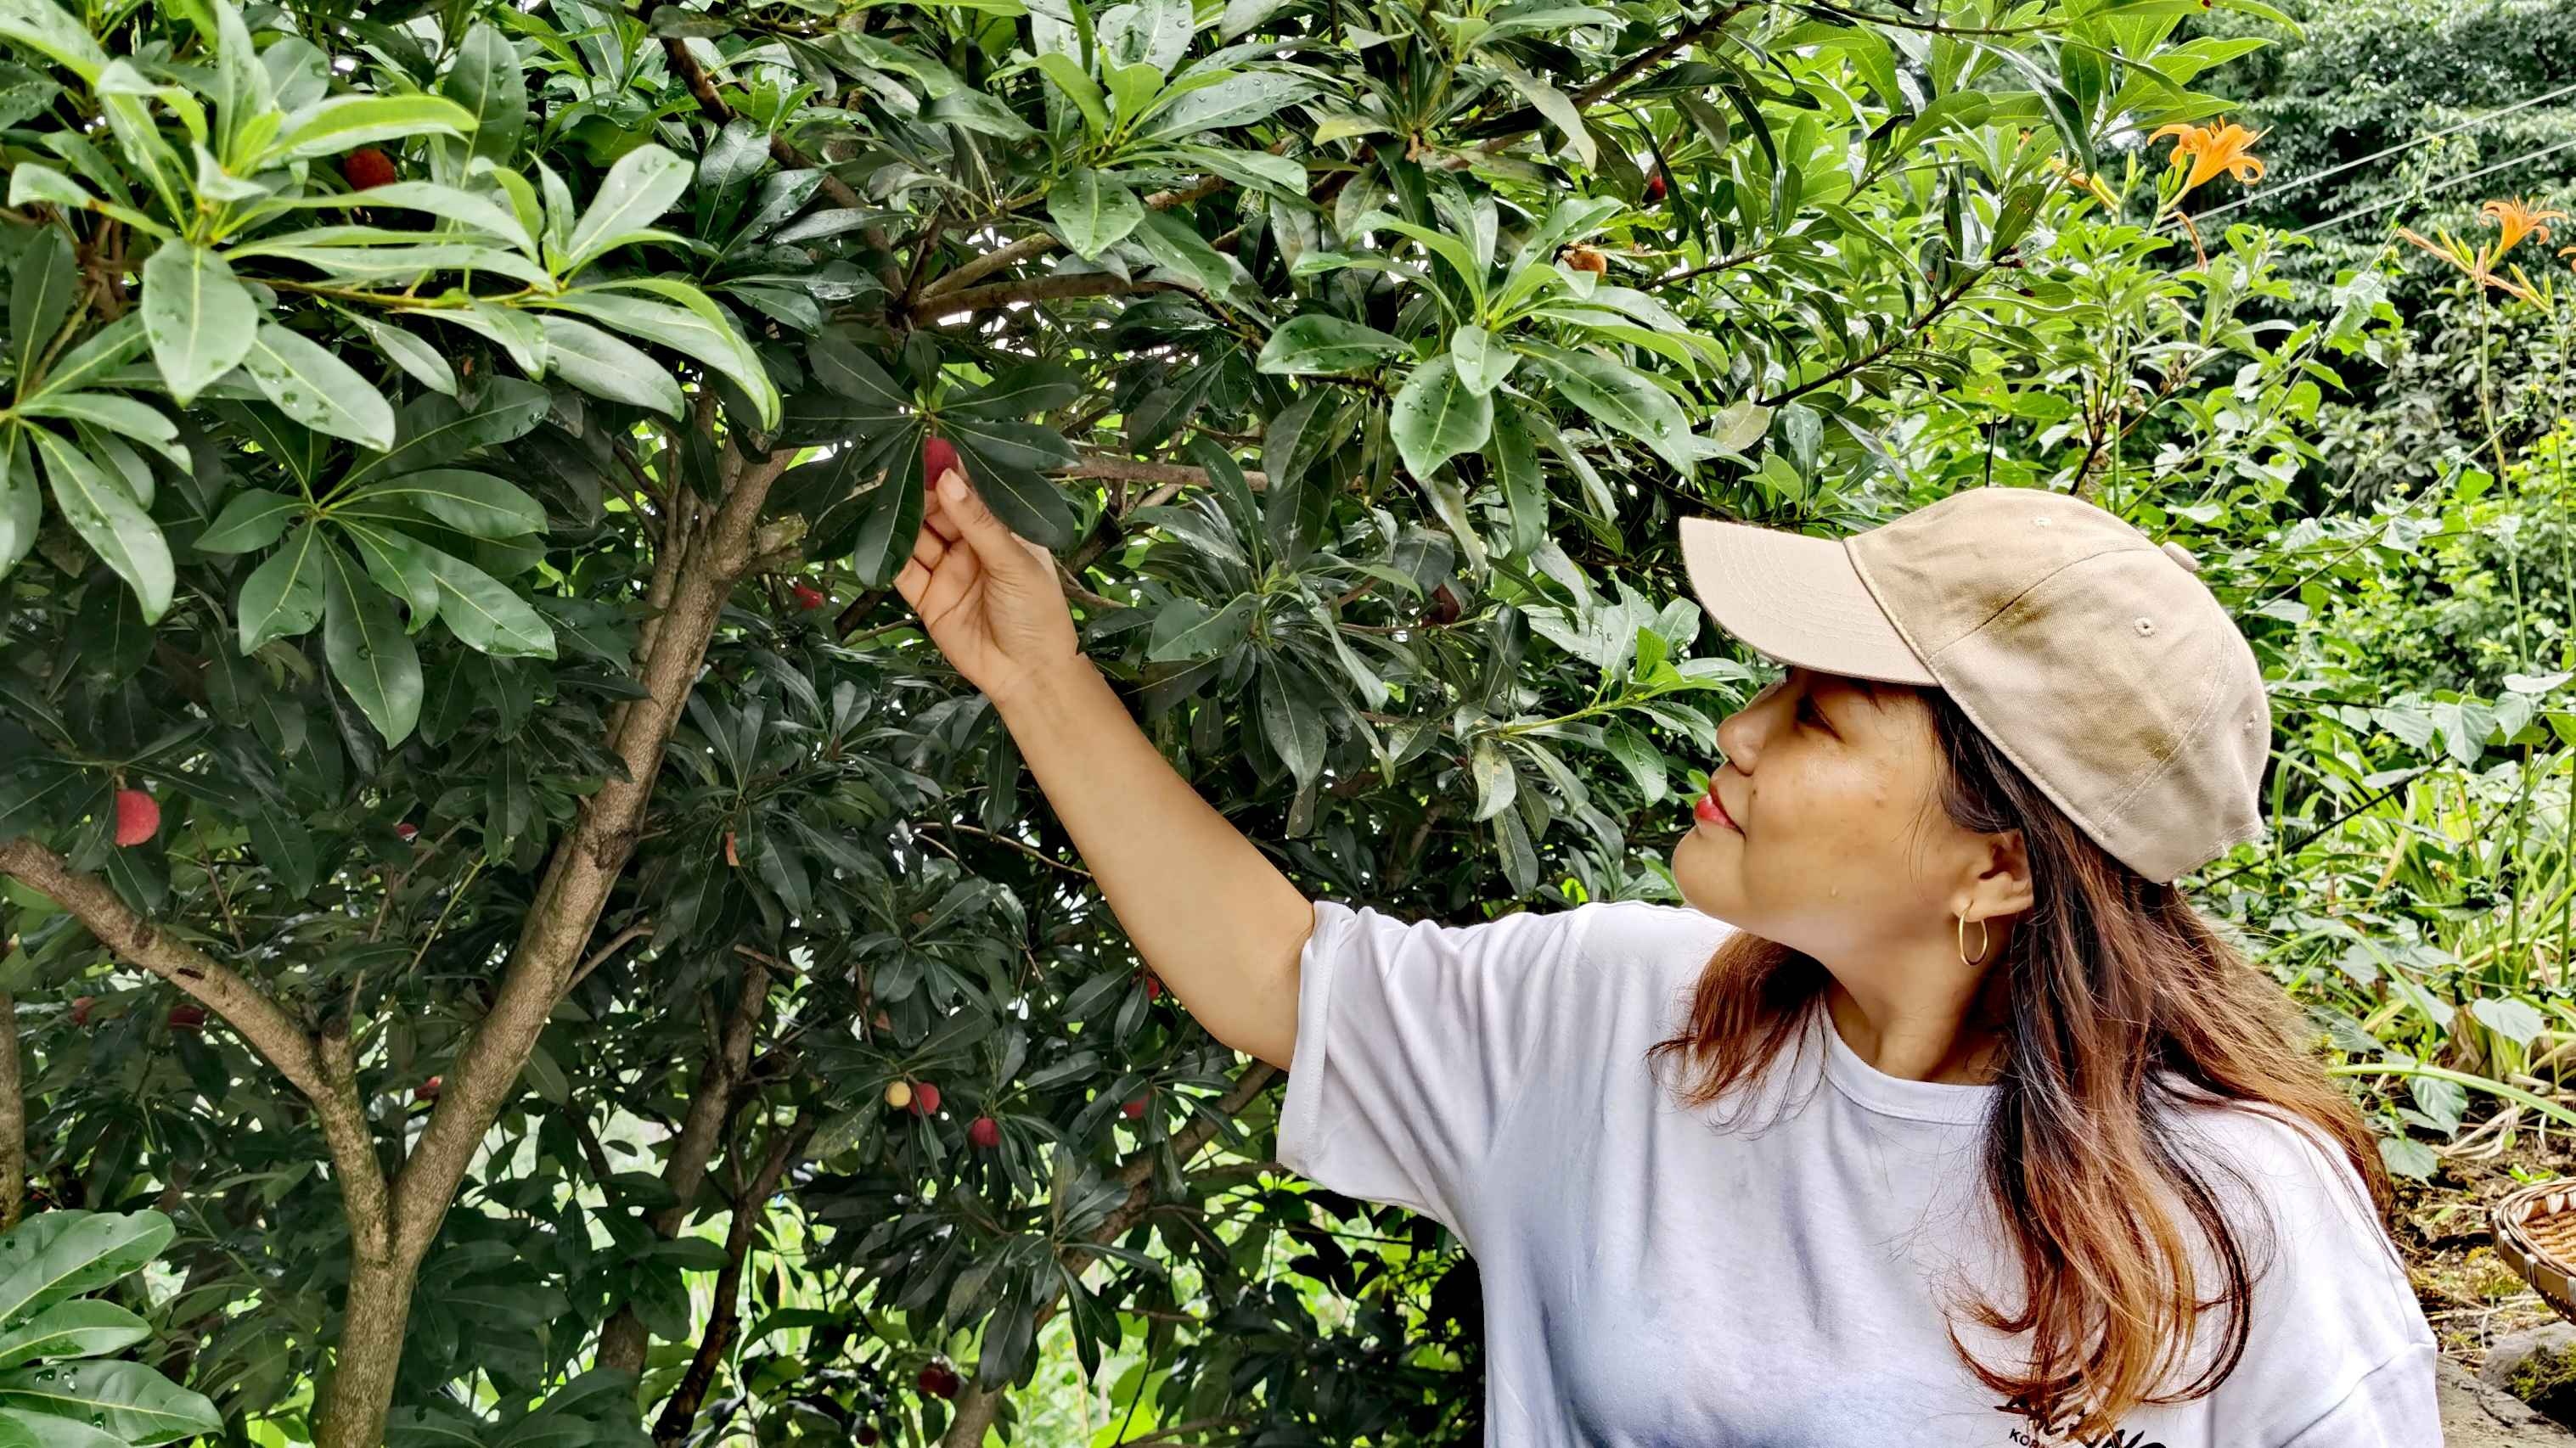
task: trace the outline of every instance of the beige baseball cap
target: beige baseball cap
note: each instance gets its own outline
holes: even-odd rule
[[[1682,555],[1691,587],[1718,625],[1774,661],[1852,677],[1938,687],[2093,840],[2149,880],[2164,883],[2266,832],[2258,794],[2272,739],[2269,702],[2254,652],[2179,544],[2158,545],[2125,520],[2068,493],[1990,485],[1957,492],[1879,526],[1837,540],[1694,516],[1680,521]]]

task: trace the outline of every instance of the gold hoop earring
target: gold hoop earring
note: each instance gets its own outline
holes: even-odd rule
[[[1989,928],[1983,918],[1978,921],[1981,935],[1980,944],[1974,956],[1967,951],[1964,942],[1965,917],[1957,917],[1957,928],[1959,955],[1963,964],[1972,965],[1980,964],[1991,943]]]

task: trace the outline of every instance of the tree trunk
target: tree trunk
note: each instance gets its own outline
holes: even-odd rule
[[[0,1233],[16,1227],[23,1213],[26,1178],[25,1117],[20,1054],[13,995],[0,990]]]
[[[354,1254],[342,1323],[330,1376],[317,1396],[322,1409],[314,1440],[315,1448],[381,1448],[400,1361],[415,1278],[414,1265],[386,1257]]]

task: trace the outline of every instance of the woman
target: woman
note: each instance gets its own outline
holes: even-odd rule
[[[1614,901],[1449,927],[1308,899],[1169,768],[1080,650],[1047,553],[1008,531],[951,472],[897,586],[956,668],[991,698],[1142,956],[1218,1040],[1290,1071],[1278,1134],[1281,1161],[1338,1192],[1413,1207],[1449,1225],[1478,1259],[1486,1298],[1488,1440],[1500,1444],[1811,1445],[1815,1448],[2433,1448],[2433,1338],[2381,1224],[2388,1188],[2369,1130],[2304,1049],[2298,1012],[2189,908],[2170,881],[2262,831],[2257,793],[2271,728],[2256,660],[2184,553],[2075,498],[2029,489],[1971,489],[1839,542],[1692,518],[1682,528],[1691,586],[1719,624],[1788,670],[1719,728],[1724,759],[1671,863],[1688,908]]]

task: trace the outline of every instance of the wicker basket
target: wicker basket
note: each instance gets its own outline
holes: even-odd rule
[[[2497,1253],[2561,1315],[2576,1321],[2576,1179],[2560,1179],[2525,1185],[2496,1202],[2490,1217]]]

